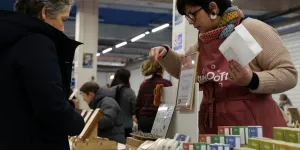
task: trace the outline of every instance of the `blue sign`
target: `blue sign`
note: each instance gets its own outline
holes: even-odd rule
[[[176,51],[182,49],[183,43],[182,33],[180,34],[179,34],[175,36],[174,45],[174,50]]]
[[[71,79],[71,83],[70,87],[71,89],[75,88],[75,78],[73,78]]]

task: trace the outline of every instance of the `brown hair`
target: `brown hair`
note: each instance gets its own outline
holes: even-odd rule
[[[81,86],[80,91],[86,94],[89,94],[90,92],[95,93],[99,90],[100,87],[99,86],[96,82],[89,81],[91,82],[87,82]]]
[[[162,66],[158,63],[153,62],[149,60],[146,60],[146,62],[145,60],[141,66],[141,69],[142,75],[147,76],[148,76],[152,75],[156,73],[160,73],[162,74],[164,70]]]

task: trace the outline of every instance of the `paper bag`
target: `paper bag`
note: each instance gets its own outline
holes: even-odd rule
[[[219,49],[224,56],[228,61],[233,60],[234,60],[240,64],[240,65],[245,66],[249,64],[262,50],[261,46],[257,43],[257,42],[245,27],[243,24],[241,24],[236,27],[235,26],[235,31],[223,42],[219,48]]]

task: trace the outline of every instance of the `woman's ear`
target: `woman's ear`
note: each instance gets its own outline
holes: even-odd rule
[[[46,11],[44,6],[41,12],[41,20],[45,21],[46,19]]]
[[[212,11],[209,13],[216,13],[214,14],[219,15],[220,11],[217,4],[213,1],[209,3],[209,9]]]

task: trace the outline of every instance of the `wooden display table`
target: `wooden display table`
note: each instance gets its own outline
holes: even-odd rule
[[[95,109],[97,110],[83,111],[82,111],[81,115],[83,116],[86,123],[85,127],[81,133],[78,137],[71,137],[69,138],[71,145],[71,149],[74,150],[117,150],[118,148],[118,143],[104,138],[101,138],[97,137],[98,126],[98,122],[101,118],[103,115],[103,111],[99,109]]]

